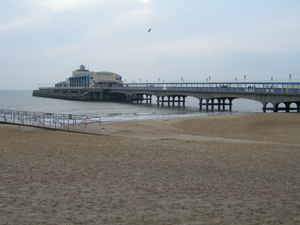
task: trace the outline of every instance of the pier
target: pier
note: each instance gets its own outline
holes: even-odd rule
[[[152,104],[152,97],[155,96],[157,106],[185,106],[185,101],[187,97],[193,97],[199,99],[199,110],[215,111],[232,110],[232,100],[239,98],[254,100],[262,103],[262,111],[265,112],[269,111],[278,112],[282,111],[287,112],[300,112],[300,83],[285,82],[281,83],[277,82],[253,82],[229,83],[212,82],[208,83],[127,83],[122,85],[107,87],[41,87],[37,90],[33,90],[33,96],[71,100],[94,101],[111,101],[135,103],[142,104]]]

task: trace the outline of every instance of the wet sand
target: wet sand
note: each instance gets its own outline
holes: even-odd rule
[[[137,121],[96,125],[88,125],[87,129],[94,134],[85,134],[13,125],[0,124],[0,224],[300,224],[300,113],[259,113],[255,114],[215,115],[163,120]]]

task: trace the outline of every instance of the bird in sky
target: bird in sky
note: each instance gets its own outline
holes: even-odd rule
[[[151,32],[151,28],[149,28],[148,32]]]

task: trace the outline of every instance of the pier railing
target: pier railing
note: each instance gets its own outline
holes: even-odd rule
[[[136,89],[139,90],[143,89],[144,90],[158,90],[179,91],[193,91],[214,92],[244,92],[249,93],[247,92],[254,93],[285,93],[300,94],[300,89],[277,88],[271,88],[273,87],[268,88],[264,88],[248,87],[245,88],[235,87],[230,88],[226,87],[171,87],[165,86],[167,87],[161,87],[133,86],[130,86],[126,87],[118,87],[106,88],[104,89],[109,89],[132,90]]]
[[[156,90],[179,91],[192,91],[215,92],[244,92],[265,93],[269,93],[296,94],[300,94],[300,82],[233,82],[215,82],[193,83],[182,82],[180,83],[168,83],[165,82],[161,83],[125,83],[119,86],[102,86],[84,87],[80,86],[76,87],[39,87],[40,90],[48,90],[63,89],[72,90],[85,89],[91,91],[110,89],[133,90],[137,89],[142,90]]]
[[[124,86],[118,87],[114,87],[112,88],[129,89],[138,89],[161,90],[167,90],[194,91],[217,92],[245,92],[268,93],[287,93],[300,94],[300,82],[237,82],[233,83],[227,82],[218,82],[196,83],[189,83],[183,82],[181,83],[126,83],[122,85]]]
[[[83,115],[63,114],[51,113],[39,112],[21,111],[0,109],[0,123],[15,124],[31,126],[38,127],[48,128],[60,130],[76,131],[85,132],[88,124],[96,124],[101,125],[101,117],[97,116],[87,116]]]

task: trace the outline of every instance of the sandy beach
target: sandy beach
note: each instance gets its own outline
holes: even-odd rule
[[[77,133],[14,125],[0,124],[0,224],[170,224],[273,224],[300,224],[300,113],[258,113],[248,114],[214,115],[161,120],[135,121],[95,125],[89,125],[87,129],[94,134]]]

